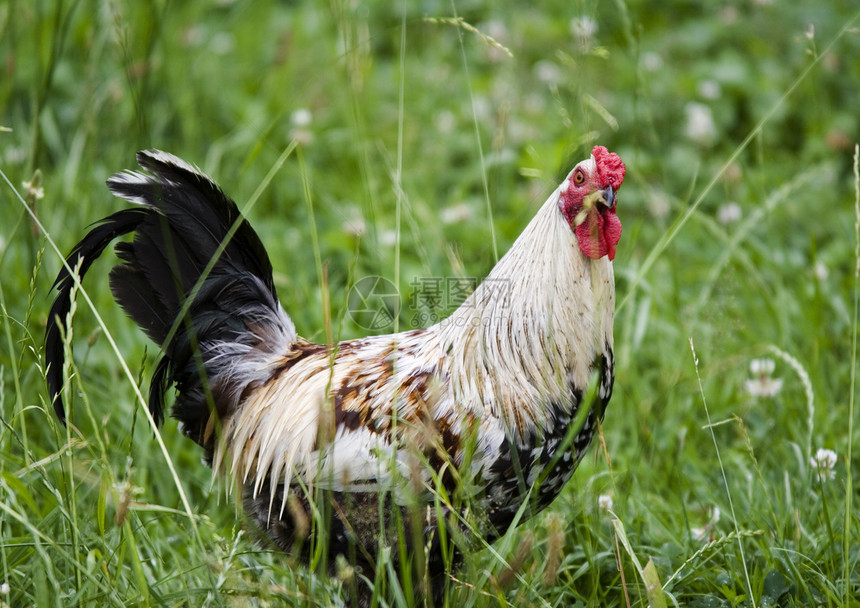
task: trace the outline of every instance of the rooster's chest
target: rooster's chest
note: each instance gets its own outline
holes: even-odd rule
[[[611,396],[614,379],[614,363],[612,351],[608,351],[595,362],[595,370],[599,375],[598,391],[593,404],[583,404],[583,390],[574,386],[569,387],[568,401],[564,403],[549,403],[550,419],[554,421],[553,427],[518,438],[506,435],[495,459],[486,469],[484,507],[488,520],[500,534],[507,528],[526,499],[531,503],[524,511],[523,520],[540,511],[553,501],[570,478],[591,443],[599,421],[603,420],[605,409]]]

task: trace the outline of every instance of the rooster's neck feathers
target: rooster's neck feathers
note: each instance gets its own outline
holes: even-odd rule
[[[558,209],[559,188],[548,200],[487,278],[464,304],[448,320],[441,322],[456,401],[479,409],[476,413],[498,417],[510,428],[524,434],[535,427],[544,428],[547,422],[546,403],[563,401],[571,385],[584,388],[588,384],[594,360],[612,340],[612,312],[614,308],[614,284],[612,266],[606,258],[593,260],[581,254],[573,233]]]

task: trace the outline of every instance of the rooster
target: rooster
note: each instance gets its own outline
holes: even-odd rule
[[[597,145],[589,158],[576,165],[484,281],[449,318],[431,327],[325,345],[303,339],[278,301],[270,260],[256,233],[221,189],[199,170],[171,154],[153,150],[137,153],[138,164],[148,172],[117,173],[106,182],[112,193],[136,205],[104,218],[73,248],[54,285],[58,290],[46,328],[47,384],[57,417],[66,423],[63,399],[64,332],[77,279],[116,237],[133,232],[133,239],[116,244],[119,262],[110,273],[110,291],[123,309],[163,351],[151,378],[149,408],[156,423],[162,423],[169,388],[176,387],[172,412],[184,434],[203,448],[207,462],[238,489],[247,515],[280,549],[308,558],[313,542],[322,543],[330,565],[339,554],[371,578],[381,549],[406,528],[408,551],[391,551],[395,559],[419,552],[433,597],[440,598],[447,583],[439,527],[452,523],[462,536],[479,534],[490,540],[554,500],[590,444],[613,391],[614,258],[622,227],[616,213],[616,195],[626,172],[620,157]],[[323,533],[314,537],[307,523],[322,511],[330,513]],[[365,584],[358,589],[359,604],[368,605],[372,590]],[[464,523],[476,512],[478,524]]]

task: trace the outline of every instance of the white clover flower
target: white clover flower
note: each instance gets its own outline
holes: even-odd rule
[[[608,511],[613,508],[613,500],[610,494],[601,494],[598,498],[598,505],[601,510]]]
[[[363,237],[367,231],[367,226],[365,220],[359,216],[344,221],[342,227],[343,231],[347,234],[354,237]]]
[[[217,55],[226,55],[233,51],[235,47],[235,39],[232,33],[228,32],[218,32],[210,39],[210,47],[213,53]]]
[[[546,100],[542,95],[533,90],[529,93],[527,93],[524,99],[523,106],[524,110],[529,114],[538,114],[546,110]]]
[[[653,190],[649,192],[648,199],[648,210],[655,218],[662,218],[668,215],[671,209],[668,199],[670,198],[663,190]]]
[[[457,119],[453,112],[447,110],[443,110],[437,114],[434,121],[436,129],[443,134],[447,134],[453,132],[457,124]]]
[[[730,163],[726,168],[723,177],[727,182],[732,183],[737,183],[741,181],[743,177],[743,170],[739,164],[735,163]]]
[[[472,218],[473,214],[472,208],[467,203],[462,203],[447,207],[441,211],[439,215],[440,221],[444,224],[462,223]]]
[[[558,85],[563,80],[563,74],[562,70],[558,64],[552,61],[546,60],[540,60],[533,66],[533,71],[537,79],[543,83],[549,85]]]
[[[472,116],[472,114],[480,120],[488,120],[492,118],[493,114],[493,105],[487,97],[482,95],[476,95],[471,102],[471,106],[468,110],[468,114]]]
[[[771,375],[775,370],[775,363],[772,359],[766,358],[752,360],[750,364],[750,372],[754,375]]]
[[[312,120],[312,115],[311,111],[305,108],[299,108],[292,113],[290,119],[292,125],[296,127],[304,127],[309,126]]]
[[[704,145],[709,145],[716,137],[716,127],[711,108],[709,106],[695,102],[690,102],[685,105],[686,122],[685,131],[686,137],[697,144]]]
[[[692,538],[697,541],[704,541],[709,538],[713,529],[720,519],[721,513],[719,507],[713,506],[711,510],[711,515],[709,521],[704,526],[691,528],[690,531]]]
[[[11,588],[8,582],[3,582],[0,586],[0,594],[4,595],[8,595],[10,593],[11,589]]]
[[[744,385],[747,392],[752,396],[769,398],[774,396],[780,392],[783,384],[783,380],[779,378],[773,378],[772,375],[775,369],[775,364],[773,360],[768,358],[753,359],[750,364],[750,372],[753,376],[753,378],[746,380]]]
[[[650,51],[643,54],[642,59],[642,64],[645,70],[649,72],[655,72],[663,67],[663,62],[662,58],[657,52]]]
[[[25,190],[25,198],[33,200],[39,200],[44,198],[44,188],[40,184],[38,179],[34,178],[33,180],[22,182],[22,186]]]
[[[570,24],[571,33],[578,38],[592,38],[598,30],[598,24],[594,19],[588,16],[572,18]]]
[[[829,275],[829,270],[827,266],[823,263],[821,261],[817,261],[814,268],[815,275],[820,282],[826,281]]]
[[[708,79],[699,83],[698,88],[698,93],[703,99],[710,100],[714,100],[720,97],[721,93],[721,87],[719,83],[712,79]]]
[[[486,32],[490,36],[495,39],[502,39],[508,36],[508,29],[506,24],[502,20],[495,19],[485,23],[480,29]]]
[[[570,29],[577,42],[580,52],[585,53],[589,51],[593,45],[595,35],[598,29],[598,24],[593,18],[586,16],[573,18],[570,23]]]
[[[810,463],[816,470],[819,479],[822,483],[835,478],[836,473],[834,469],[837,461],[837,455],[833,450],[820,448],[816,452],[815,456],[810,458]]]
[[[491,39],[500,45],[509,38],[509,32],[505,23],[500,20],[492,20],[480,25],[478,29],[483,32]],[[504,60],[507,56],[506,51],[493,44],[488,44],[486,48],[488,56],[491,61],[498,62]]]
[[[312,115],[311,111],[305,108],[298,108],[290,116],[291,129],[289,135],[290,139],[294,139],[304,145],[310,144],[313,140],[313,134],[310,128],[312,120]]]
[[[378,238],[379,244],[383,246],[390,247],[395,245],[397,238],[397,234],[395,230],[389,230],[380,231]]]
[[[735,6],[727,5],[721,8],[719,12],[719,16],[721,21],[726,25],[730,25],[735,23],[739,19],[740,13],[738,9]]]
[[[189,47],[198,47],[205,41],[206,29],[200,25],[192,25],[184,30],[182,34],[182,40],[184,44]]]
[[[783,380],[763,376],[755,379],[750,379],[745,382],[745,387],[748,393],[755,397],[763,397],[768,398],[773,397],[781,391]]]
[[[720,206],[717,212],[717,218],[720,223],[724,225],[728,225],[736,222],[740,220],[742,216],[742,209],[738,203],[732,201]]]
[[[7,164],[22,164],[28,159],[28,149],[24,146],[9,146],[3,151],[3,155]]]

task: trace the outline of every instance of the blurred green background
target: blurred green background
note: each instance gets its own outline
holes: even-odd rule
[[[196,533],[121,366],[84,301],[79,302],[74,339],[77,369],[74,427],[68,432],[53,419],[44,388],[42,336],[59,259],[47,237],[65,254],[92,222],[122,207],[103,187],[108,175],[134,166],[134,151],[155,146],[197,164],[243,207],[292,141],[299,143],[247,214],[271,254],[279,296],[302,336],[323,341],[329,313],[336,338],[366,335],[346,312],[348,289],[363,276],[382,276],[395,283],[403,297],[397,327],[405,329],[449,310],[407,305],[423,277],[485,277],[563,176],[598,143],[621,155],[628,169],[617,209],[624,228],[615,263],[619,305],[616,323],[617,387],[603,427],[604,436],[549,511],[468,560],[448,600],[464,605],[637,606],[856,606],[860,588],[860,527],[853,383],[856,349],[856,198],[852,160],[860,134],[860,23],[856,2],[803,0],[486,2],[80,1],[2,0],[0,8],[0,167],[7,182],[0,185],[0,418],[0,606],[330,604],[339,583],[312,574],[253,542],[193,446],[168,422],[162,434],[192,508]],[[144,391],[156,352],[110,300],[107,258],[91,269],[85,287]],[[820,447],[836,453],[833,470],[813,463]],[[316,254],[323,264],[331,306],[325,311]],[[652,560],[654,580],[638,571]]]

